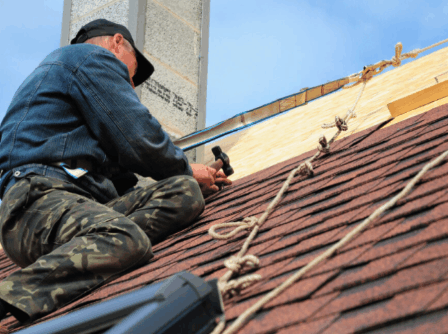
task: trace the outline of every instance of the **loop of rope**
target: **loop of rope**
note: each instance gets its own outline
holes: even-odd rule
[[[402,48],[403,48],[401,43],[400,42],[396,44],[395,49],[395,55],[392,59],[392,65],[395,67],[397,67],[401,65],[401,61],[400,57],[401,57]]]
[[[225,240],[230,238],[239,233],[240,231],[252,228],[252,227],[258,223],[258,219],[255,217],[246,217],[240,222],[233,222],[217,224],[213,226],[209,229],[209,235],[216,239],[221,240]],[[215,230],[219,229],[224,228],[232,227],[237,226],[237,228],[226,234],[220,234]]]

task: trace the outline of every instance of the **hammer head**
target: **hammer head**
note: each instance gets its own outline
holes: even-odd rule
[[[220,146],[216,146],[212,148],[212,151],[215,157],[215,161],[219,160],[220,158],[223,163],[223,165],[222,169],[226,176],[229,176],[233,174],[234,172],[233,168],[230,165],[230,161],[228,156],[221,150]]]

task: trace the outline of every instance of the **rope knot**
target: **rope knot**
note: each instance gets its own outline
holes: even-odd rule
[[[339,131],[346,131],[348,130],[348,126],[345,120],[344,120],[338,116],[336,116],[335,119],[335,124]]]
[[[401,59],[396,59],[398,58],[394,57],[391,59],[392,65],[392,66],[397,67],[399,67],[401,64]]]
[[[233,256],[224,261],[224,265],[230,270],[234,272],[238,272],[241,270],[242,266],[247,265],[253,268],[254,267],[259,265],[259,260],[256,256],[252,255],[247,255],[240,258]]]
[[[401,55],[402,49],[403,47],[401,42],[398,42],[395,47],[395,55],[391,60],[393,66],[396,67],[400,66],[401,64]]]
[[[361,77],[360,81],[362,82],[366,82],[373,78],[373,76],[377,74],[377,68],[374,66],[376,65],[366,65],[368,66],[364,66]]]
[[[252,275],[247,275],[237,279],[226,282],[218,282],[218,286],[224,298],[234,296],[232,295],[240,294],[241,290],[242,290],[252,285],[261,280],[261,275],[257,274],[250,274]]]
[[[249,216],[251,217],[247,217],[243,219],[243,223],[246,223],[248,226],[250,228],[254,226],[258,223],[258,218],[254,216]]]
[[[312,166],[311,162],[307,161],[303,162],[300,169],[300,174],[304,175],[313,176],[314,174],[313,166]]]
[[[323,135],[321,135],[319,139],[319,143],[317,147],[317,148],[321,153],[325,154],[330,152],[330,146],[327,141],[325,136]]]

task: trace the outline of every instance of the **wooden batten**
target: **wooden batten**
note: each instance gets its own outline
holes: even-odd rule
[[[390,113],[392,117],[396,117],[401,115],[405,113],[433,102],[448,96],[448,81],[444,81],[435,85],[409,95],[403,98],[397,100],[387,105]]]

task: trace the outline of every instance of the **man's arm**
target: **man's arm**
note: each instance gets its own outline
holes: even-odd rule
[[[157,180],[176,175],[194,175],[182,150],[174,145],[168,136],[162,129],[159,123],[139,100],[131,86],[127,67],[110,52],[104,49],[98,49],[87,57],[74,73],[70,93],[89,128],[97,139],[105,152],[110,156],[116,158],[121,166],[143,176],[149,176]]]

